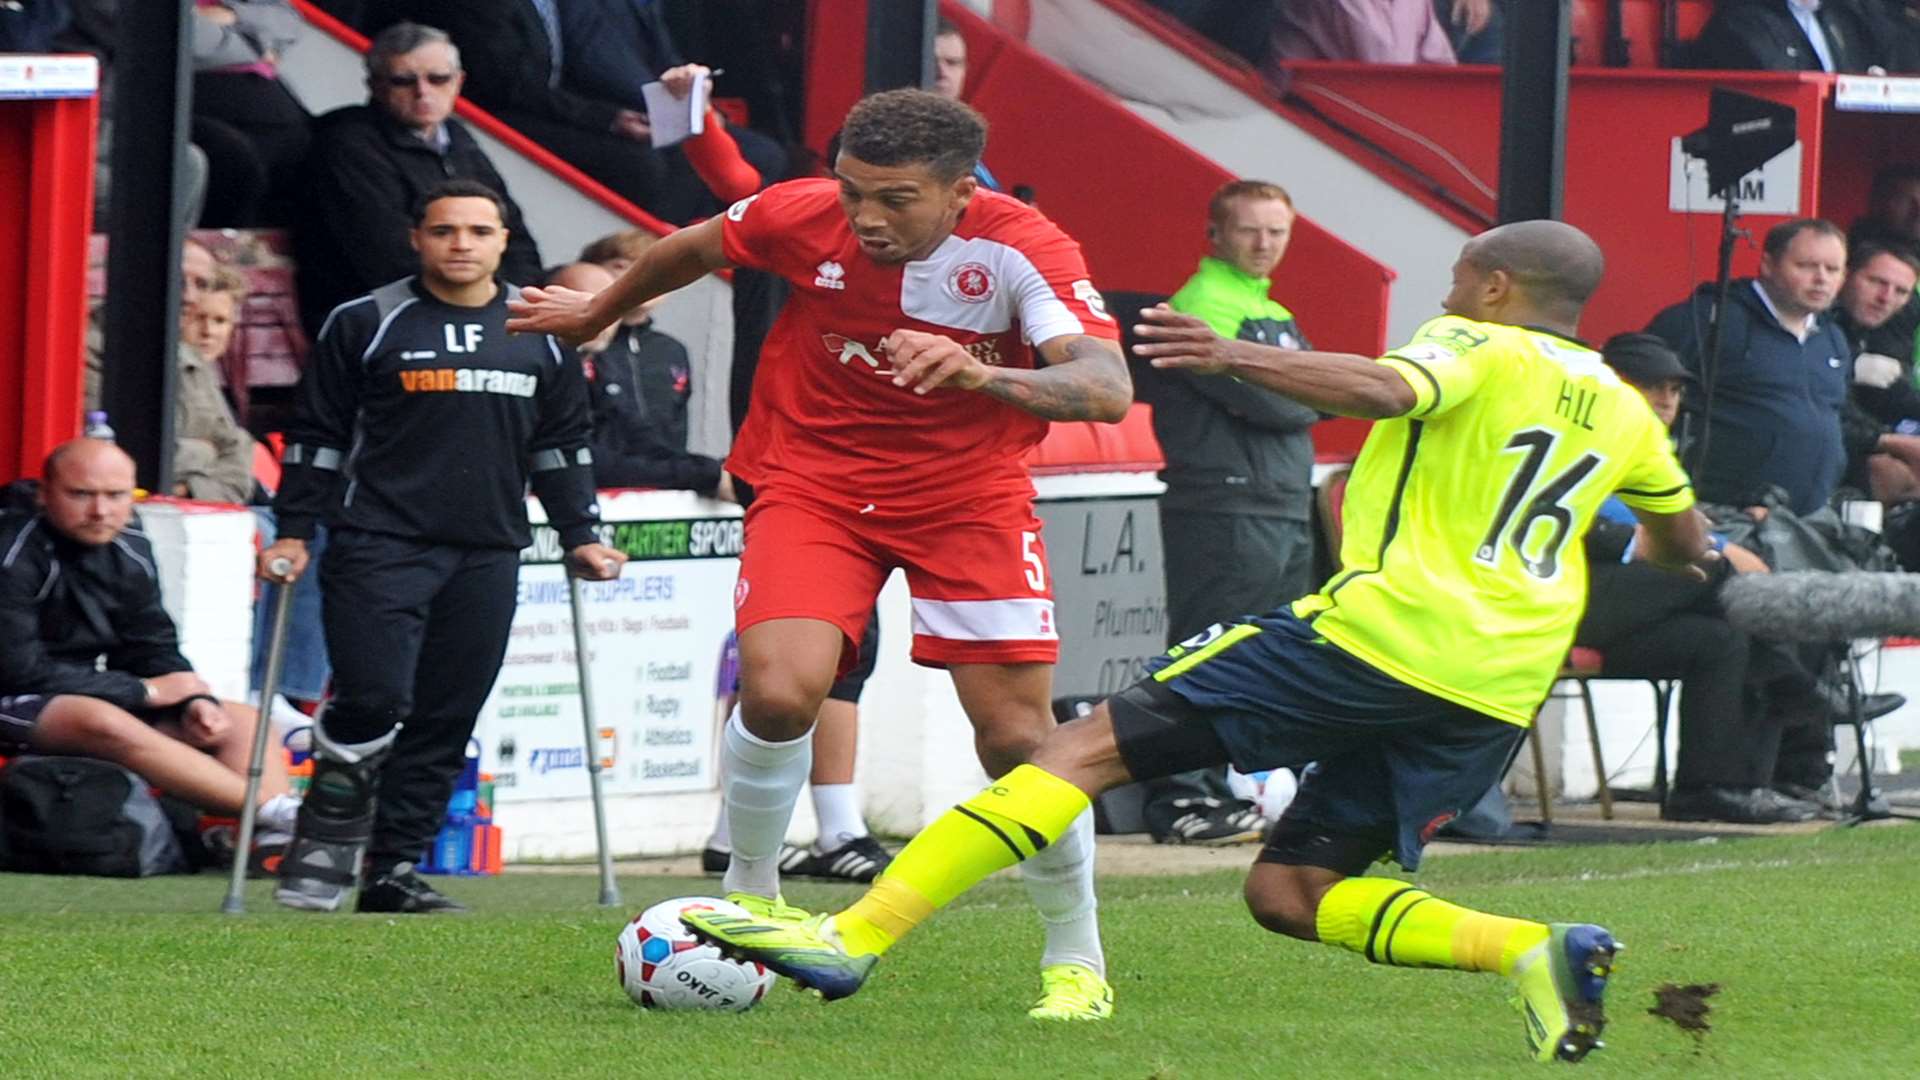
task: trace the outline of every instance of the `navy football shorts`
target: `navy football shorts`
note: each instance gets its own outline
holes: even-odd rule
[[[1109,700],[1120,754],[1137,780],[1230,763],[1247,774],[1277,767],[1305,770],[1298,793],[1269,837],[1261,861],[1314,865],[1354,875],[1388,855],[1408,870],[1416,869],[1422,849],[1438,828],[1470,807],[1502,776],[1524,733],[1522,728],[1416,689],[1372,667],[1319,636],[1287,608],[1241,622],[1217,625],[1148,663],[1149,675]]]

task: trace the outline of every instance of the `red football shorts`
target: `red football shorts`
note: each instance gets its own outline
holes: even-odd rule
[[[744,547],[735,597],[737,629],[778,618],[809,618],[830,622],[845,636],[840,665],[842,675],[852,665],[877,594],[894,567],[904,568],[913,602],[913,661],[936,668],[958,663],[1057,662],[1058,652],[1050,576],[1038,521],[1025,492],[985,497],[934,512],[836,505],[834,501],[792,493],[763,492],[746,514]]]

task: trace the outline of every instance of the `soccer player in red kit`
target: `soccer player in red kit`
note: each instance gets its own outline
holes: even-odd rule
[[[765,343],[750,411],[728,459],[728,470],[755,488],[735,598],[742,668],[741,702],[724,735],[725,796],[734,846],[725,884],[730,899],[774,920],[807,917],[780,900],[776,858],[809,766],[809,729],[837,671],[852,660],[876,595],[893,568],[904,568],[912,595],[915,662],[949,668],[984,768],[996,778],[1023,762],[1051,727],[1051,673],[1058,649],[1048,568],[1023,457],[1055,420],[1119,421],[1132,393],[1114,322],[1090,280],[1078,244],[1030,206],[980,189],[972,171],[985,146],[985,122],[966,105],[914,89],[866,97],[847,116],[833,178],[778,183],[706,222],[664,237],[601,293],[527,288],[508,328],[584,341],[633,306],[729,265],[765,269],[789,280],[793,294]],[[1026,866],[1024,877],[1048,931],[1036,1019],[1105,1019],[1113,1008],[1094,914],[1091,817],[1087,815]]]

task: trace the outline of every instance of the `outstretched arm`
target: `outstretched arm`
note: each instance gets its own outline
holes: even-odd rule
[[[1320,412],[1372,419],[1398,417],[1414,409],[1418,396],[1399,372],[1370,358],[1353,354],[1291,350],[1223,338],[1201,319],[1176,312],[1163,305],[1141,311],[1144,322],[1135,328],[1141,343],[1135,346],[1136,354],[1151,361],[1155,367],[1190,370],[1202,374],[1226,374],[1280,393]]]
[[[610,285],[595,295],[561,287],[529,288],[522,290],[520,301],[509,301],[508,331],[518,333],[545,333],[574,346],[590,340],[624,313],[650,299],[685,286],[707,274],[730,266],[722,246],[722,219],[718,217],[672,233],[650,247]]]
[[[1038,369],[1017,369],[985,364],[951,338],[919,331],[897,330],[881,343],[895,370],[893,383],[922,395],[940,387],[978,391],[1049,420],[1077,420],[1117,422],[1125,417],[1132,400],[1131,379],[1117,344],[1082,334],[1061,335],[1042,343],[1037,349],[1046,366]]]

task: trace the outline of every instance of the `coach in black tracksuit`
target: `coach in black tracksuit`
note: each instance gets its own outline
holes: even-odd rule
[[[305,566],[305,542],[321,519],[331,528],[320,568],[325,632],[334,667],[334,694],[315,730],[315,772],[293,848],[282,862],[276,898],[289,906],[333,911],[353,886],[362,849],[367,857],[359,911],[457,911],[460,906],[425,885],[412,870],[441,824],[477,715],[499,672],[515,607],[519,550],[531,542],[523,498],[531,482],[578,573],[598,579],[616,576],[623,556],[598,544],[586,385],[577,360],[548,336],[508,335],[506,301],[518,291],[494,279],[506,236],[499,197],[473,181],[451,181],[426,194],[412,230],[422,272],[343,305],[328,316],[304,371],[277,501],[281,538],[261,555],[262,575],[279,581],[296,577]],[[270,569],[279,557],[296,564],[284,575]]]

